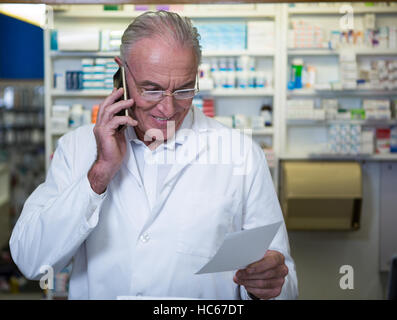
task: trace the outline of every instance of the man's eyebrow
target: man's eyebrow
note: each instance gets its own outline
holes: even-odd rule
[[[180,88],[190,88],[190,87],[195,85],[195,80],[196,82],[195,78],[194,80],[188,82],[179,87]]]
[[[140,84],[138,85],[143,86],[151,86],[160,88],[164,90],[165,90],[161,85],[156,83],[149,80],[144,80],[138,83]],[[182,85],[175,90],[178,90],[182,88],[189,88],[194,86],[196,80],[194,79]]]
[[[138,85],[143,86],[152,86],[162,88],[162,86],[156,83],[149,80],[144,80],[138,83],[140,84]]]

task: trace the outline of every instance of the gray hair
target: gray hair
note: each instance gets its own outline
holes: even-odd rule
[[[162,37],[160,38],[169,37],[178,43],[184,46],[191,46],[193,49],[199,65],[201,62],[201,48],[199,43],[200,37],[196,27],[194,27],[190,19],[186,17],[182,17],[176,13],[161,10],[156,12],[152,11],[146,12],[135,18],[129,25],[124,32],[121,41],[120,52],[123,62],[127,56],[133,45],[140,40],[145,38]]]

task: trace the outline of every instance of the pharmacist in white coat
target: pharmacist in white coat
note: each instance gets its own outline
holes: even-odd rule
[[[181,297],[209,299],[295,299],[297,295],[297,281],[294,263],[290,255],[288,238],[284,222],[280,228],[268,251],[263,253],[263,258],[242,270],[199,275],[195,274],[216,252],[227,233],[262,226],[283,220],[283,218],[263,151],[247,136],[225,127],[191,106],[193,97],[197,91],[196,75],[201,56],[197,32],[189,20],[167,12],[143,14],[135,19],[122,36],[121,58],[115,58],[119,65],[125,67],[130,100],[115,102],[124,95],[122,89],[114,90],[100,105],[96,124],[81,127],[60,138],[45,182],[36,189],[26,202],[10,240],[12,257],[24,275],[31,279],[40,279],[45,266],[51,266],[57,272],[72,262],[72,269],[69,291],[69,299],[112,299],[128,296]],[[115,114],[128,109],[130,116],[120,116]],[[174,126],[176,131],[166,129]]]

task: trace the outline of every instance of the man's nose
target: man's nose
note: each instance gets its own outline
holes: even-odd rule
[[[168,95],[163,98],[163,99],[159,104],[159,110],[162,112],[165,117],[170,117],[174,115],[175,109],[174,103],[174,99],[172,95]]]

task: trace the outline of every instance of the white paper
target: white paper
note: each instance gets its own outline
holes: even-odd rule
[[[208,263],[201,268],[196,274],[210,273],[228,271],[244,268],[250,264],[261,259],[267,251],[277,232],[282,222],[280,221],[275,223],[256,228],[227,234],[222,244],[217,252]]]

